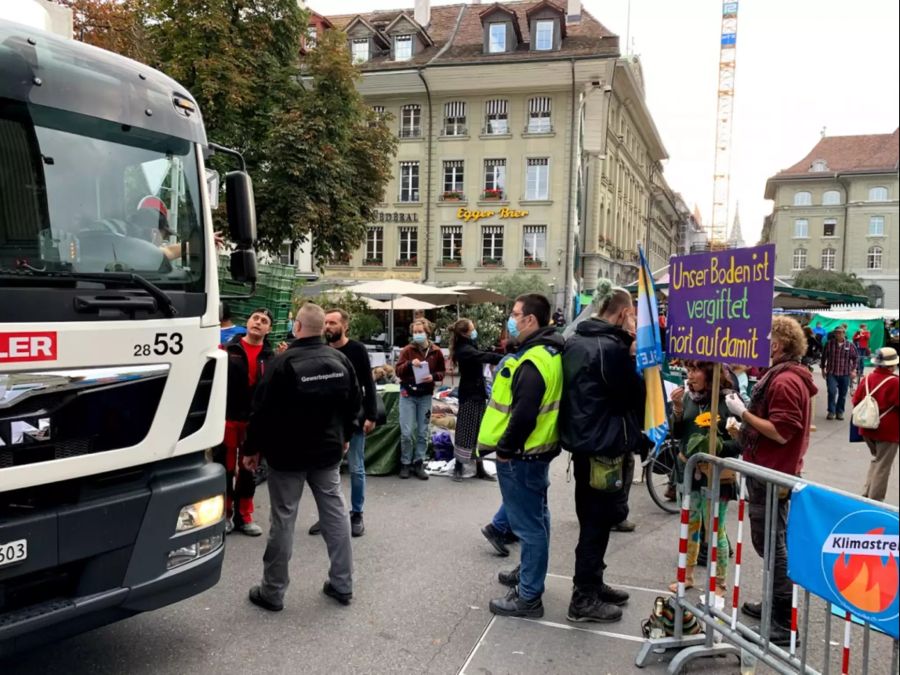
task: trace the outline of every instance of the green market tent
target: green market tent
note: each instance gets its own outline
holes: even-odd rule
[[[896,317],[896,311],[890,312],[862,307],[858,309],[852,309],[820,312],[812,315],[809,325],[814,328],[819,322],[828,333],[843,324],[847,323],[847,338],[851,339],[863,322],[871,333],[869,348],[873,351],[886,345],[884,321]]]

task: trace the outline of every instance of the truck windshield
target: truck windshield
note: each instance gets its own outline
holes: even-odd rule
[[[204,233],[198,179],[198,164],[193,144],[187,140],[77,114],[0,98],[0,287],[19,275],[35,276],[55,272],[82,272],[95,274],[133,272],[162,287],[186,291],[203,291]]]

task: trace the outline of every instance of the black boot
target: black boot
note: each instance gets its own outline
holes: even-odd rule
[[[518,586],[520,579],[520,565],[517,565],[514,569],[507,571],[502,571],[498,573],[498,580],[501,584],[511,588],[514,588]]]
[[[601,602],[608,603],[619,606],[625,605],[628,601],[630,596],[626,591],[614,588],[604,583],[597,589],[597,597]]]
[[[622,617],[622,610],[615,605],[601,600],[598,596],[597,589],[581,589],[575,586],[568,610],[567,619],[573,622],[597,622],[602,623],[619,621]]]
[[[483,480],[491,481],[495,481],[497,480],[496,476],[490,474],[484,469],[484,465],[482,460],[476,460],[476,477]]]
[[[541,618],[544,613],[541,597],[530,600],[525,600],[519,597],[517,590],[514,589],[504,598],[495,599],[490,601],[489,606],[490,611],[495,615],[525,618]]]
[[[418,461],[413,463],[413,470],[416,477],[421,480],[428,480],[429,476],[426,471],[424,465],[423,461]]]
[[[456,459],[454,466],[452,479],[456,482],[461,482],[463,478],[463,463]]]

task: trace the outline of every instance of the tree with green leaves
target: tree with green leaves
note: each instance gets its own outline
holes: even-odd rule
[[[510,299],[510,303],[520,295],[528,293],[538,293],[550,298],[551,294],[550,289],[542,276],[536,273],[528,274],[516,272],[511,274],[497,275],[488,279],[486,286]]]
[[[260,249],[275,253],[286,242],[296,245],[311,239],[314,258],[320,266],[333,257],[344,257],[363,243],[366,228],[390,178],[396,141],[385,119],[378,119],[354,88],[359,74],[351,62],[344,33],[329,30],[301,60],[300,48],[307,24],[307,12],[294,0],[65,0],[75,11],[75,34],[88,42],[140,60],[174,77],[192,93],[200,106],[209,139],[242,152],[255,187]],[[227,158],[213,157],[210,164],[221,171],[234,168]]]
[[[474,322],[478,331],[477,343],[480,349],[489,350],[498,344],[503,326],[507,317],[507,311],[501,305],[489,303],[461,305],[459,309],[459,318],[466,318]],[[455,307],[438,310],[435,325],[435,333],[441,335],[441,344],[449,346],[450,340],[449,326],[457,320],[457,311]]]
[[[293,315],[296,316],[301,306],[307,302],[312,302],[327,310],[331,308],[344,309],[350,316],[350,321],[348,335],[351,339],[360,340],[367,340],[383,332],[383,324],[376,311],[370,310],[365,299],[348,291],[339,295],[334,293],[308,297],[296,296],[293,300]]]
[[[278,116],[265,151],[271,163],[257,183],[260,195],[257,205],[263,247],[274,251],[284,240],[304,241],[311,235],[313,257],[320,266],[333,257],[344,258],[364,242],[366,227],[383,197],[397,143],[384,118],[378,117],[363,101],[355,86],[358,72],[351,62],[344,33],[327,30],[304,60],[304,80],[309,87]]]
[[[864,285],[854,274],[850,274],[809,267],[798,273],[792,282],[794,286],[798,288],[827,291],[845,294],[866,296],[866,291]]]

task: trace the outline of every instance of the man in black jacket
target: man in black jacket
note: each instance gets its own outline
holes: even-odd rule
[[[254,473],[245,466],[246,460],[243,446],[254,392],[264,373],[266,364],[274,355],[267,338],[272,328],[272,316],[268,309],[262,308],[253,311],[247,321],[245,334],[234,334],[224,347],[228,355],[228,369],[226,407],[226,425],[223,443],[212,451],[215,460],[226,468],[226,533],[236,530],[249,536],[261,536],[262,528],[253,521],[255,486]]]
[[[560,416],[560,432],[562,447],[573,454],[575,482],[575,501],[580,530],[576,553],[574,588],[568,614],[568,620],[607,622],[621,620],[622,612],[619,606],[627,602],[629,595],[604,583],[604,559],[612,529],[628,516],[627,485],[632,479],[625,462],[634,463],[633,453],[640,450],[643,443],[642,426],[644,399],[644,383],[636,371],[631,351],[634,326],[634,308],[630,294],[624,289],[602,282],[598,287],[599,310],[597,315],[581,323],[566,343],[563,354],[564,385]]]
[[[351,507],[350,516],[352,537],[362,536],[365,531],[363,516],[366,480],[365,467],[365,436],[375,428],[377,416],[377,396],[367,349],[364,344],[348,337],[350,315],[345,310],[338,308],[330,308],[325,311],[325,326],[324,335],[326,342],[346,356],[352,364],[359,384],[363,390],[363,406],[358,423],[349,442],[348,461],[351,485]],[[309,530],[309,535],[318,535],[321,531],[321,524],[317,521]]]
[[[360,407],[360,391],[352,364],[342,353],[323,344],[324,313],[320,306],[307,302],[299,311],[295,324],[296,339],[287,350],[272,361],[255,398],[247,436],[248,452],[264,453],[269,466],[268,486],[271,504],[271,523],[264,561],[262,585],[251,587],[249,595],[251,602],[269,611],[280,611],[289,581],[288,566],[292,553],[294,528],[304,484],[308,483],[318,506],[319,517],[330,560],[329,579],[322,588],[325,594],[346,605],[352,597],[352,557],[349,520],[340,480],[339,467],[358,418]]]

